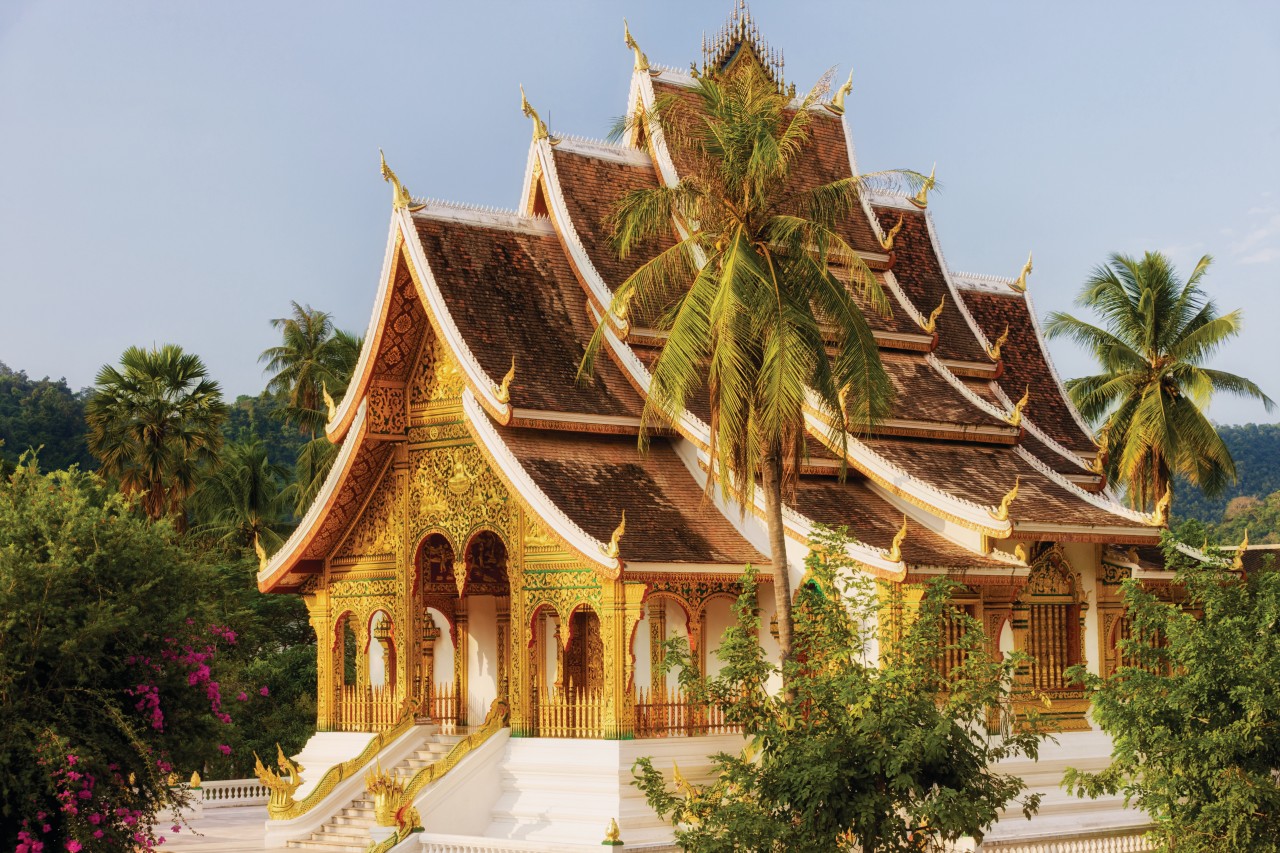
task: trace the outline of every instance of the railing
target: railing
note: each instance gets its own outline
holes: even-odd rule
[[[552,690],[536,698],[535,716],[538,736],[557,738],[604,738],[604,696],[598,691],[560,691]]]
[[[345,685],[340,688],[338,730],[346,732],[375,732],[389,730],[402,716],[402,704],[398,699],[393,685],[362,687]]]
[[[203,780],[198,790],[202,792],[204,809],[268,804],[270,790],[257,779],[235,779],[233,780]]]
[[[1112,833],[1100,832],[1074,838],[1064,838],[1029,841],[987,842],[980,845],[977,849],[989,853],[1052,853],[1142,853],[1155,849],[1146,839],[1144,834],[1129,830]]]
[[[480,838],[432,833],[428,833],[419,838],[420,853],[571,853],[590,853],[601,850],[601,844],[586,844],[578,845],[553,842],[490,838]],[[628,843],[623,850],[643,850],[647,853],[678,853],[679,847],[669,842],[652,842],[633,845]]]
[[[426,704],[427,711],[431,719],[438,723],[443,734],[455,734],[457,721],[459,713],[459,703],[456,685],[451,682],[441,682],[436,684],[432,693]]]
[[[741,732],[741,726],[727,721],[724,709],[716,705],[708,705],[690,700],[686,693],[678,688],[670,690],[662,688],[650,690],[638,688],[635,709],[635,737],[640,738],[672,737],[728,734]]]

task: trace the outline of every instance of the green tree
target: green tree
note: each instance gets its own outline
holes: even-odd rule
[[[362,342],[360,338],[336,329],[329,313],[293,302],[291,316],[271,320],[272,326],[282,332],[282,344],[263,351],[259,359],[272,374],[267,385],[268,392],[280,395],[287,403],[282,415],[301,432],[315,438],[323,429],[328,417],[325,393],[339,400],[352,374]]]
[[[143,509],[152,521],[181,511],[185,500],[195,489],[202,471],[216,465],[223,438],[220,429],[227,413],[218,383],[210,378],[199,356],[184,352],[180,346],[167,344],[157,349],[129,348],[121,355],[121,369],[108,365],[99,370],[94,391],[86,406],[90,449],[101,462],[101,473],[117,480],[125,494],[138,495]]]
[[[0,486],[0,849],[14,850],[23,831],[53,850],[74,839],[86,849],[138,849],[147,846],[157,812],[173,801],[166,778],[171,769],[187,774],[218,754],[229,715],[213,671],[234,637],[216,622],[217,577],[192,555],[166,519],[154,524],[135,512],[133,500],[108,487],[95,475],[74,471],[41,474],[30,456]]]
[[[918,606],[905,603],[900,586],[878,587],[846,557],[844,535],[819,532],[806,564],[811,579],[797,592],[795,647],[785,693],[769,693],[768,684],[778,672],[760,649],[754,570],[748,570],[736,609],[736,624],[725,632],[718,653],[724,668],[710,680],[702,679],[684,641],[670,641],[666,660],[680,669],[682,685],[698,700],[723,706],[728,721],[741,724],[750,744],[740,755],[722,754],[713,757],[715,780],[696,786],[676,772],[674,789],[648,758],[636,762],[636,783],[654,809],[673,824],[681,849],[703,853],[839,851],[917,851],[965,836],[978,837],[1023,790],[1022,779],[993,771],[995,761],[1023,754],[1036,757],[1041,738],[1033,718],[1008,727],[1003,739],[989,738],[985,727],[994,714],[1008,714],[1007,689],[1025,657],[1011,654],[998,663],[986,654],[984,635],[977,621],[947,603],[956,584],[942,579],[924,587]],[[962,662],[945,672],[939,662],[946,651],[958,652]],[[959,639],[949,646],[943,628],[948,620],[959,625]],[[1022,802],[1028,816],[1038,808],[1039,794]]]
[[[1121,641],[1121,652],[1127,664],[1105,679],[1076,666],[1071,674],[1086,686],[1098,725],[1114,739],[1111,765],[1097,773],[1069,771],[1064,783],[1082,797],[1121,792],[1153,818],[1158,849],[1180,853],[1280,852],[1280,629],[1280,574],[1273,567],[1241,577],[1227,573],[1225,564],[1200,564],[1181,554],[1173,537],[1165,538],[1165,565],[1177,570],[1177,585],[1186,595],[1181,604],[1165,602],[1133,579],[1123,586],[1127,617],[1132,626],[1130,639]]]
[[[88,470],[97,464],[87,449],[84,406],[88,391],[72,392],[64,379],[54,381],[48,378],[37,380],[30,379],[24,371],[13,371],[0,362],[0,450],[0,476],[12,470],[21,454],[29,450],[39,449],[42,458],[50,468],[66,468],[74,464]]]
[[[229,445],[223,450],[220,467],[204,478],[190,500],[194,523],[192,533],[211,537],[220,544],[253,549],[260,545],[267,552],[273,552],[280,547],[289,528],[288,515],[291,508],[290,489],[286,485],[290,472],[287,467],[269,461],[264,443],[253,441]]]
[[[1270,412],[1274,402],[1249,379],[1203,366],[1206,360],[1241,329],[1241,311],[1221,315],[1200,286],[1212,259],[1204,255],[1184,283],[1169,260],[1159,252],[1148,252],[1140,259],[1115,253],[1089,277],[1076,301],[1101,315],[1101,327],[1062,312],[1051,313],[1046,331],[1049,337],[1069,337],[1088,348],[1103,372],[1067,381],[1067,388],[1084,417],[1099,425],[1108,477],[1125,487],[1133,506],[1149,507],[1173,487],[1173,475],[1178,474],[1209,494],[1218,494],[1237,476],[1229,449],[1203,411],[1216,391],[1259,399]]]
[[[686,236],[639,267],[614,292],[610,313],[621,318],[634,311],[668,335],[654,367],[644,413],[645,426],[680,418],[695,395],[705,393],[709,400],[713,472],[723,491],[751,504],[758,480],[764,494],[782,651],[788,657],[792,643],[791,599],[782,514],[784,494],[795,481],[805,450],[805,411],[810,395],[830,420],[833,434],[842,442],[846,430],[865,431],[890,413],[892,388],[881,363],[876,342],[854,294],[884,314],[890,307],[874,275],[840,234],[839,224],[854,214],[865,178],[856,177],[802,189],[798,171],[812,153],[810,108],[825,92],[818,86],[793,110],[790,98],[754,64],[746,61],[727,74],[703,74],[688,95],[661,98],[656,114],[669,145],[690,165],[677,186],[630,191],[620,199],[613,221],[615,244],[623,257],[679,224]],[[585,377],[603,338],[603,321],[590,343],[581,369]]]

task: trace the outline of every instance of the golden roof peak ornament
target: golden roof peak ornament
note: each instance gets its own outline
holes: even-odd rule
[[[422,209],[426,205],[414,203],[406,187],[403,186],[394,172],[387,164],[384,152],[379,148],[381,164],[381,174],[384,180],[393,185],[393,210],[407,209],[412,212]]]
[[[601,843],[602,846],[623,846],[623,841],[621,840],[619,827],[615,818],[611,818],[607,827],[604,839]]]
[[[1016,476],[1014,485],[1002,498],[996,511],[990,514],[995,520],[1003,522],[1009,520],[1009,510],[1011,505],[1018,496],[1020,485],[1020,476]]]
[[[921,324],[922,329],[928,334],[933,335],[936,331],[936,324],[946,305],[946,299],[945,294],[939,304]]]
[[[549,135],[545,124],[541,119],[535,109],[529,104],[521,83],[520,87],[521,101],[521,108],[524,115],[532,119],[534,124],[533,135],[535,141],[548,138]]]
[[[891,562],[902,562],[902,557],[901,546],[905,539],[908,533],[908,518],[904,513],[902,526],[895,535],[886,558]]]
[[[634,65],[633,70],[638,71],[645,71],[649,70],[649,62],[646,55],[642,52],[629,30],[629,24],[624,17],[624,44],[634,52]]]
[[[516,370],[515,357],[513,353],[511,361],[511,366],[501,381],[501,384],[493,388],[495,396],[501,404],[508,404],[510,400],[510,385],[515,376]]]
[[[902,229],[904,222],[904,216],[900,214],[896,224],[882,237],[878,237],[879,244],[885,252],[892,252],[896,236]]]
[[[852,83],[853,71],[851,70],[847,80],[836,92],[830,102],[826,105],[828,110],[837,115],[842,115],[845,111],[845,99],[852,91]]]
[[[322,395],[323,401],[326,407],[328,423],[332,423],[335,419],[336,415],[336,405],[334,399],[327,390],[326,384],[322,379]]]
[[[986,351],[989,357],[994,362],[1000,361],[1002,348],[1007,341],[1010,333],[1010,329],[1007,323],[1004,330],[994,343],[987,347]]]
[[[259,572],[266,570],[269,559],[267,554],[261,543],[259,535],[255,532],[254,537],[253,544],[259,563]]]
[[[622,510],[620,523],[613,532],[609,543],[605,551],[606,556],[612,559],[617,559],[620,552],[620,542],[626,531],[626,521],[625,510]]]
[[[1020,427],[1022,422],[1024,411],[1029,402],[1029,384],[1023,395],[1015,404],[1011,412],[1006,416],[1006,420],[1011,426]]]
[[[1024,293],[1027,291],[1027,279],[1033,269],[1033,262],[1032,253],[1029,252],[1027,260],[1022,269],[1017,279],[1009,285],[1015,292]]]
[[[201,777],[197,771],[192,772],[189,782],[189,787],[193,789],[197,789],[201,787],[202,783]]]
[[[1236,549],[1233,561],[1233,569],[1240,570],[1244,569],[1243,558],[1245,553],[1249,547],[1249,537],[1248,528],[1246,528],[1243,539]]]
[[[1172,496],[1172,492],[1171,487],[1167,487],[1163,496],[1157,502],[1152,517],[1152,521],[1153,525],[1163,527],[1168,526],[1169,512]],[[1247,530],[1246,532],[1245,544],[1247,547]]]
[[[918,193],[910,201],[916,206],[921,209],[927,208],[928,200],[928,193],[936,186],[936,161],[929,176],[924,181]]]

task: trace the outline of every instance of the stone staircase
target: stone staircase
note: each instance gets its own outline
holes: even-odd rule
[[[306,840],[287,841],[287,847],[329,853],[365,853],[370,843],[369,829],[375,824],[373,801],[367,794],[362,794],[341,809]],[[419,748],[390,770],[394,774],[407,778],[412,777],[418,770],[443,758],[465,734],[436,734],[428,735]]]

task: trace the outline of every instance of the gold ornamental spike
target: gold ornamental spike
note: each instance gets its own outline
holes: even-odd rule
[[[549,135],[545,124],[541,119],[536,111],[529,103],[521,83],[520,87],[521,99],[521,108],[524,115],[532,119],[534,124],[533,137],[535,141],[548,138]]]
[[[412,212],[422,209],[425,205],[414,203],[406,187],[403,186],[394,172],[387,164],[384,152],[379,148],[381,164],[381,174],[384,180],[392,184],[393,188],[393,210],[407,209]]]
[[[1014,556],[1025,564],[1027,561],[1028,555],[1026,547],[1022,542],[1015,545],[1014,552]]]
[[[327,390],[327,384],[322,379],[322,393],[323,401],[326,407],[328,423],[332,423],[336,416],[336,405],[334,399]]]
[[[1015,477],[1015,482],[1012,488],[1004,496],[995,512],[989,514],[996,520],[1003,522],[1009,520],[1009,510],[1011,505],[1018,496],[1020,485],[1020,477]]]
[[[1169,512],[1172,496],[1171,488],[1166,488],[1164,495],[1160,498],[1155,507],[1152,518],[1152,522],[1155,526],[1166,527],[1169,519]],[[1242,547],[1247,547],[1248,543],[1248,535],[1246,529],[1245,539]]]
[[[201,787],[202,781],[198,771],[193,771],[189,781],[189,787],[193,789],[197,789]]]
[[[908,530],[908,519],[904,513],[902,526],[895,535],[886,558],[891,562],[902,562],[902,557],[901,546],[907,536]]]
[[[1006,420],[1011,426],[1020,427],[1022,422],[1024,411],[1029,401],[1029,386],[1027,386],[1023,396],[1015,403],[1012,411],[1006,416]]]
[[[852,91],[852,83],[853,71],[851,70],[847,80],[836,92],[829,104],[827,105],[827,109],[837,115],[842,115],[845,111],[845,99]]]
[[[504,376],[499,386],[494,386],[493,390],[496,397],[500,403],[505,404],[509,403],[510,397],[510,385],[515,376],[516,368],[515,357],[513,353],[510,368]]]
[[[606,556],[612,559],[617,559],[620,552],[620,542],[626,531],[626,521],[625,510],[622,510],[620,523],[613,532],[609,543],[605,551]]]
[[[930,174],[925,180],[916,196],[910,200],[916,206],[921,209],[927,208],[928,198],[929,191],[933,189],[936,184],[936,161]]]
[[[1249,538],[1248,529],[1246,528],[1243,539],[1237,549],[1233,561],[1233,569],[1240,570],[1244,569],[1243,558],[1245,553],[1249,547]]]
[[[933,310],[925,321],[921,325],[923,330],[928,334],[934,334],[936,331],[936,324],[945,307],[946,299],[945,294],[938,306]]]
[[[1003,345],[1007,342],[1010,332],[1008,324],[1006,324],[1004,330],[994,343],[988,347],[986,351],[990,359],[994,362],[999,362]]]
[[[266,569],[268,562],[268,556],[264,548],[261,543],[259,535],[255,532],[253,543],[256,554],[258,558],[260,572]]]
[[[1027,279],[1028,275],[1032,274],[1032,254],[1027,251],[1027,263],[1023,264],[1023,272],[1018,274],[1018,279],[1011,283],[1009,287],[1013,288],[1020,293],[1027,293]]]
[[[649,70],[649,62],[646,55],[641,51],[637,43],[632,36],[629,30],[629,25],[624,17],[624,42],[626,46],[634,52],[634,64],[633,69],[636,71],[645,71]]]
[[[620,829],[615,818],[611,818],[607,827],[604,839],[601,843],[604,846],[613,846],[622,847],[623,843],[620,836]]]
[[[900,214],[897,222],[884,237],[877,238],[883,250],[887,252],[892,252],[896,236],[902,229],[904,222],[904,216]]]

